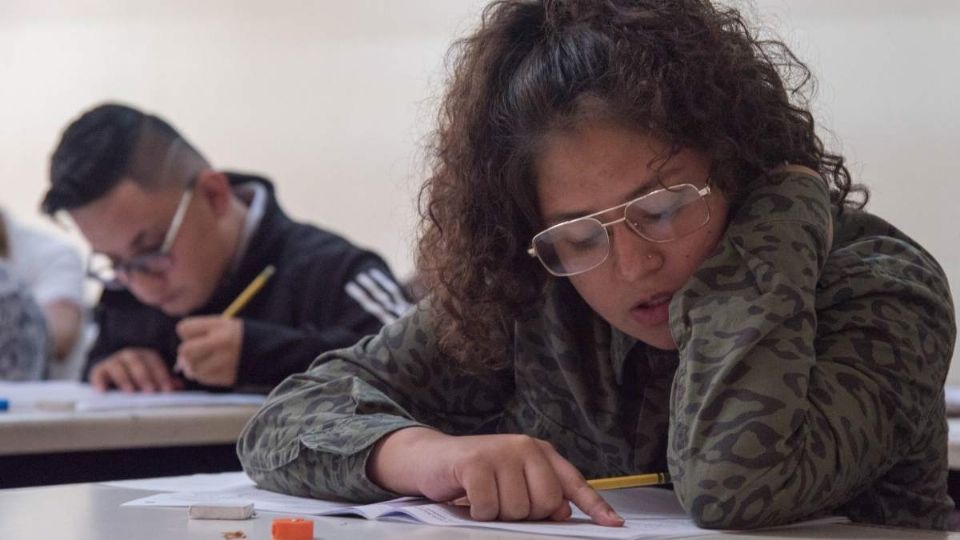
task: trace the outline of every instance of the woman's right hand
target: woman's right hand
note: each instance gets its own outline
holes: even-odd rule
[[[368,461],[368,473],[373,481],[388,490],[407,495],[422,495],[437,501],[452,501],[463,497],[469,501],[471,518],[481,521],[498,520],[508,521],[531,520],[567,520],[571,514],[569,503],[573,503],[599,525],[621,526],[624,520],[588,485],[579,471],[547,442],[524,435],[509,434],[469,436],[450,436],[428,428],[412,427],[389,434],[378,442]]]

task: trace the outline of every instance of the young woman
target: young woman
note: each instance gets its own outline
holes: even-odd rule
[[[440,116],[432,174],[426,183],[419,261],[430,294],[416,311],[353,348],[322,355],[308,372],[286,379],[248,426],[238,445],[244,468],[263,487],[293,494],[367,501],[417,493],[439,501],[467,497],[476,520],[565,519],[574,503],[602,525],[622,522],[583,479],[669,470],[677,497],[700,526],[745,529],[834,512],[863,522],[942,529],[952,505],[946,493],[946,431],[942,387],[954,342],[954,316],[946,280],[936,261],[915,242],[852,200],[866,191],[852,183],[842,157],[824,150],[801,94],[810,73],[782,43],[759,40],[736,11],[699,0],[508,0],[487,7],[479,31],[457,44],[458,58]]]

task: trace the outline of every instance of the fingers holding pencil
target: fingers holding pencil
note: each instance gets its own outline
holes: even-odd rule
[[[177,352],[177,364],[186,378],[212,386],[228,387],[235,385],[243,338],[243,322],[238,319],[225,319],[219,316],[206,316],[183,319],[177,326],[177,332],[181,339]]]
[[[176,330],[181,340],[174,369],[188,378],[208,385],[229,387],[235,385],[243,338],[243,323],[233,318],[263,287],[275,271],[274,265],[267,265],[247,286],[223,312],[220,316],[202,316],[186,318],[178,323]]]
[[[275,272],[275,266],[269,265],[263,269],[222,313],[222,318],[230,318],[236,315],[261,289]]]

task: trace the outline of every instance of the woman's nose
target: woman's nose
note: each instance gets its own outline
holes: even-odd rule
[[[623,223],[614,229],[609,230],[611,237],[611,252],[618,274],[624,279],[630,281],[640,279],[659,270],[664,264],[664,254],[659,244],[650,241],[642,237]]]

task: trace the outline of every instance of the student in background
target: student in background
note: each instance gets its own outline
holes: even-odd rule
[[[81,257],[75,248],[64,239],[37,229],[25,226],[6,213],[0,213],[0,258],[6,260],[9,269],[20,282],[25,285],[43,312],[52,347],[49,368],[52,373],[66,372],[71,367],[62,365],[75,350],[81,335],[81,329],[84,319],[83,289],[84,269]]]
[[[246,428],[237,446],[245,471],[264,488],[293,494],[370,501],[411,493],[443,501],[466,497],[476,520],[566,519],[572,502],[601,524],[623,523],[584,479],[669,470],[676,495],[698,525],[711,528],[753,528],[833,513],[866,523],[942,529],[953,506],[946,492],[946,429],[942,386],[955,342],[954,312],[944,271],[922,247],[888,223],[863,211],[842,156],[824,149],[803,96],[810,72],[781,42],[761,40],[736,10],[700,0],[503,0],[488,6],[478,31],[457,44],[452,80],[443,101],[419,247],[419,266],[431,294],[415,311],[353,347],[323,355],[308,372],[284,380]]]
[[[30,292],[17,277],[8,259],[9,251],[9,243],[4,218],[0,215],[0,380],[9,381],[25,381],[42,379],[46,371],[50,347],[46,321],[43,313]]]
[[[65,130],[51,160],[51,185],[42,206],[49,215],[65,210],[93,248],[88,271],[106,286],[95,311],[100,333],[90,353],[87,376],[96,388],[116,387],[128,391],[168,391],[183,387],[270,388],[291,373],[302,372],[319,353],[352,344],[403,313],[409,307],[386,264],[376,254],[357,248],[336,234],[290,220],[278,205],[271,182],[257,176],[215,171],[203,156],[164,120],[124,105],[106,103],[84,113]],[[219,316],[224,310],[267,265],[273,265],[277,272],[234,319]]]

